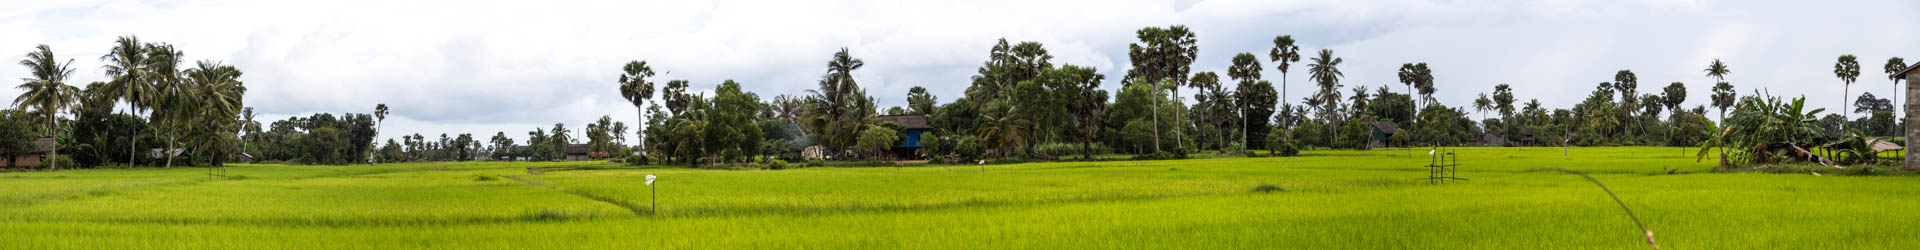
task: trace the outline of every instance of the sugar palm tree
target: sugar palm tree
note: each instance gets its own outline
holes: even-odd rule
[[[75,103],[80,92],[79,88],[66,84],[66,79],[75,71],[70,67],[72,60],[62,63],[58,62],[50,47],[44,44],[37,46],[37,50],[26,54],[27,59],[18,62],[23,66],[27,67],[33,78],[22,79],[26,81],[16,87],[24,92],[14,99],[13,105],[17,108],[32,108],[43,114],[48,126],[46,130],[51,138],[57,138],[59,129],[57,114]],[[56,139],[48,159],[58,158],[58,143]],[[58,170],[58,160],[50,160],[50,169]]]
[[[1712,101],[1712,105],[1720,110],[1719,119],[1722,131],[1726,130],[1726,119],[1725,114],[1727,109],[1732,108],[1736,100],[1736,93],[1733,86],[1729,82],[1720,81],[1712,89],[1713,93],[1711,97]],[[1726,154],[1724,146],[1720,148],[1721,167],[1725,167],[1729,166],[1726,160]],[[1719,138],[1718,145],[1725,145],[1724,138]],[[1722,67],[1722,76],[1727,72],[1724,67]],[[1720,132],[1715,133],[1720,135]],[[1715,136],[1719,137],[1725,136]]]
[[[1850,84],[1856,80],[1860,73],[1860,67],[1856,57],[1850,54],[1845,55],[1841,55],[1834,66],[1834,73],[1843,83],[1842,110],[1848,110],[1848,105],[1845,100],[1849,90]],[[1847,112],[1836,112],[1841,114],[1843,119],[1847,119]],[[1847,129],[1846,123],[1842,123],[1843,130]]]
[[[375,132],[376,139],[380,133],[379,133],[384,124],[384,119],[389,115],[389,108],[385,103],[380,103],[376,105],[374,114],[378,121]],[[373,156],[372,150],[369,150],[367,157],[370,164],[377,164]],[[374,142],[370,142],[369,148],[374,148],[370,145],[378,141],[375,139]]]
[[[623,75],[619,77],[621,95],[635,106],[638,117],[643,120],[645,116],[643,105],[652,97],[654,90],[654,83],[647,80],[646,78],[654,76],[655,72],[643,61],[632,61],[623,66]],[[641,147],[646,149],[646,138],[642,135],[637,138]],[[644,131],[645,121],[639,121],[635,124],[642,127],[637,131]],[[648,150],[642,150],[643,156]]]
[[[1238,92],[1250,91],[1249,87],[1261,77],[1261,67],[1256,56],[1251,53],[1239,53],[1232,60],[1232,65],[1228,70],[1228,75],[1239,82],[1235,91]],[[1246,136],[1248,131],[1247,125],[1246,109],[1251,108],[1244,105],[1235,105],[1239,111],[1240,125],[1240,138],[1242,149],[1249,147]],[[1246,103],[1250,100],[1238,100],[1242,103]]]
[[[1287,76],[1290,66],[1294,63],[1300,61],[1299,48],[1296,44],[1295,40],[1289,35],[1282,35],[1274,38],[1273,42],[1275,47],[1270,50],[1269,56],[1271,61],[1277,64],[1277,68],[1282,74],[1281,94],[1278,99],[1286,103]],[[1280,121],[1279,124],[1286,124],[1286,121]]]
[[[1899,106],[1901,96],[1905,96],[1905,91],[1899,89],[1899,83],[1900,79],[1898,74],[1908,66],[1904,61],[1904,59],[1899,57],[1891,57],[1886,63],[1883,68],[1894,85],[1895,89],[1894,101],[1896,113],[1895,117],[1899,117],[1897,114],[1904,109]]]
[[[1404,63],[1399,69],[1397,73],[1398,79],[1401,83],[1407,87],[1409,97],[1414,93],[1413,86],[1416,82],[1418,78],[1418,74],[1414,63]],[[1416,104],[1414,108],[1417,110],[1421,107]],[[1408,120],[1412,120],[1410,116]]]
[[[135,36],[122,36],[117,39],[114,46],[107,55],[100,58],[108,63],[102,67],[110,79],[107,86],[115,98],[128,104],[128,112],[139,113],[149,107],[151,93],[153,90],[152,83],[158,75],[149,69],[147,54],[147,48]],[[133,168],[134,160],[137,155],[135,151],[138,137],[139,127],[130,127],[128,165]]]

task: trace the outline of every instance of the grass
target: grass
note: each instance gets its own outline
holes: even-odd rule
[[[1920,181],[1910,171],[1881,168],[1878,176],[1845,175],[1847,169],[1821,176],[1788,171],[1718,171],[1675,148],[1575,148],[1563,156],[1560,148],[1460,148],[1460,177],[1472,180],[1443,185],[1426,185],[1425,149],[1383,149],[1371,151],[1306,151],[1303,157],[1036,163],[991,165],[825,168],[782,170],[704,170],[579,163],[419,163],[354,166],[239,165],[228,172],[243,180],[207,180],[202,169],[119,169],[0,173],[0,241],[21,248],[338,248],[464,248],[1179,248],[1646,248],[1635,226],[1608,196],[1579,176],[1537,169],[1562,168],[1587,172],[1613,189],[1657,235],[1663,248],[1915,248],[1920,240],[1897,233],[1920,222],[1920,215],[1902,212],[1920,204]],[[649,188],[640,183],[647,174],[658,175],[659,210],[652,209]]]

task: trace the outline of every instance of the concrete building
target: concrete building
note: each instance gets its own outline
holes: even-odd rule
[[[1895,75],[1895,77],[1905,79],[1906,83],[1905,103],[1903,109],[1905,116],[1903,121],[1907,127],[1902,129],[1904,136],[1910,140],[1905,144],[1905,169],[1920,169],[1920,143],[1912,143],[1911,138],[1920,138],[1920,128],[1910,125],[1916,122],[1920,122],[1920,117],[1916,117],[1915,114],[1920,112],[1920,104],[1916,104],[1914,100],[1920,100],[1920,87],[1916,87],[1913,83],[1920,80],[1920,64],[1915,64]]]

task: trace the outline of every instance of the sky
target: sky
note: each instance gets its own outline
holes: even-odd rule
[[[1344,60],[1342,88],[1388,86],[1403,93],[1395,72],[1402,63],[1425,62],[1434,70],[1440,103],[1461,107],[1499,83],[1511,84],[1520,103],[1534,98],[1551,108],[1569,108],[1622,68],[1638,73],[1640,93],[1654,93],[1673,81],[1688,85],[1687,107],[1708,104],[1712,80],[1701,71],[1716,57],[1733,69],[1727,79],[1744,95],[1760,90],[1783,96],[1806,96],[1810,105],[1836,110],[1842,105],[1842,83],[1831,72],[1839,54],[1859,55],[1862,71],[1844,101],[1869,91],[1886,99],[1896,90],[1881,69],[1889,57],[1920,58],[1920,34],[1914,29],[1920,1],[1902,0],[1510,0],[1360,0],[994,1],[644,1],[443,1],[355,0],[319,1],[206,0],[152,1],[110,0],[0,0],[0,45],[0,58],[17,61],[39,44],[50,45],[60,59],[74,58],[72,85],[106,80],[100,58],[121,35],[174,45],[192,61],[211,60],[238,66],[248,89],[245,104],[256,109],[262,123],[316,113],[369,113],[381,102],[393,108],[380,137],[471,133],[484,139],[499,131],[524,142],[528,131],[564,122],[575,131],[604,115],[635,125],[638,110],[616,92],[622,64],[644,59],[659,73],[657,80],[688,79],[695,91],[707,92],[729,78],[766,100],[780,94],[801,95],[817,83],[833,53],[844,47],[867,64],[854,77],[883,107],[904,106],[908,88],[924,85],[944,103],[960,96],[997,39],[1041,42],[1054,57],[1052,63],[1090,66],[1108,76],[1104,88],[1115,89],[1128,66],[1127,47],[1140,27],[1184,25],[1195,31],[1200,52],[1192,70],[1224,72],[1234,54],[1251,52],[1265,59],[1275,36],[1292,35],[1308,53],[1328,48]],[[1288,76],[1286,101],[1298,102],[1310,89],[1301,61]],[[0,66],[0,79],[29,78],[25,67]],[[1265,60],[1263,79],[1279,83],[1282,75]],[[0,87],[0,97],[18,96],[19,90]]]

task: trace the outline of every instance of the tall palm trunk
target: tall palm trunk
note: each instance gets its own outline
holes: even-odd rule
[[[1847,115],[1846,109],[1849,107],[1845,99],[1846,95],[1848,97],[1850,84],[1843,84],[1843,95],[1841,99],[1843,105],[1843,109],[1838,112],[1843,116],[1842,125],[1842,129],[1841,133],[1844,135],[1849,126],[1850,119]]]
[[[58,132],[57,117],[48,112],[49,114],[49,120],[50,126],[49,130],[53,139],[52,148],[48,160],[51,170],[58,170],[58,148],[59,146],[57,136],[58,138]]]
[[[1184,126],[1180,123],[1188,120],[1184,118],[1184,112],[1176,112],[1174,115],[1176,121],[1174,129],[1177,151],[1175,152],[1185,151],[1184,142],[1184,137],[1182,133]],[[1179,94],[1180,83],[1176,82],[1172,88],[1172,91],[1174,102],[1178,105],[1183,103]]]
[[[1160,106],[1160,100],[1162,99],[1158,94],[1159,88],[1160,90],[1159,82],[1151,82],[1148,84],[1152,84],[1150,94],[1154,101],[1153,107],[1150,108],[1153,118],[1153,124],[1152,128],[1153,136],[1154,153],[1161,153],[1159,125],[1162,123],[1158,120],[1161,107]]]
[[[137,156],[135,148],[135,144],[137,144],[137,140],[139,128],[136,126],[130,128],[129,147],[129,156],[127,164],[128,168],[133,168],[134,166],[135,157]]]

